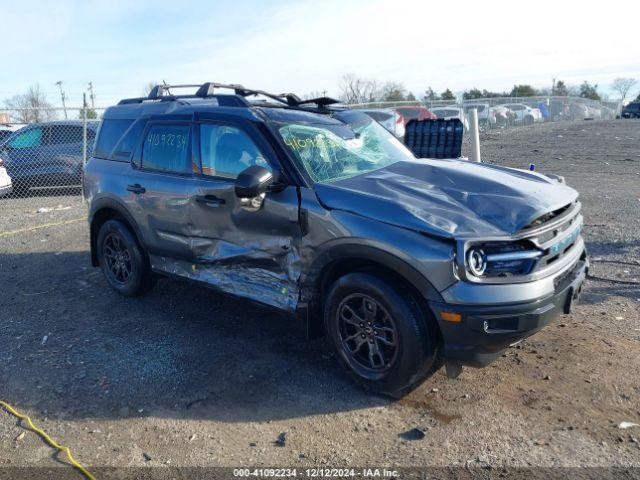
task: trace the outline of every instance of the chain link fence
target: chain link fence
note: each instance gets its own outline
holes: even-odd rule
[[[0,205],[11,199],[31,199],[34,204],[42,203],[44,197],[65,197],[64,202],[81,202],[81,182],[83,167],[93,148],[102,110],[98,109],[68,108],[62,109],[53,108],[39,109],[0,110],[0,159],[5,171],[0,168]]]
[[[531,97],[499,97],[468,99],[462,101],[450,100],[405,101],[393,102],[372,102],[349,105],[351,108],[365,110],[374,116],[383,114],[385,110],[391,115],[395,115],[397,126],[393,132],[402,137],[403,126],[408,120],[432,118],[459,118],[468,129],[468,112],[474,107],[477,111],[481,133],[532,125],[540,123],[558,121],[608,120],[620,116],[621,105],[617,102],[609,102],[597,101],[579,97],[563,96],[535,96]]]
[[[42,225],[51,225],[80,219],[86,216],[86,206],[83,201],[81,185],[83,168],[92,151],[103,109],[93,108],[66,108],[0,109],[0,227],[0,237]]]

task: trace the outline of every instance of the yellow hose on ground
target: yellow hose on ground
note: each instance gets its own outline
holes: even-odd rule
[[[28,428],[37,434],[52,447],[65,453],[70,464],[81,472],[88,480],[96,480],[94,476],[82,465],[74,459],[69,448],[70,447],[63,446],[54,441],[48,434],[41,429],[35,426],[29,416],[23,414],[19,412],[9,404],[0,400],[0,406],[8,412],[19,419],[26,421]]]

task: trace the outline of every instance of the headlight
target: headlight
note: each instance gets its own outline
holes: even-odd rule
[[[473,248],[468,251],[467,257],[467,265],[470,272],[474,275],[479,277],[483,275],[486,269],[487,262],[486,261],[486,256],[482,249]]]
[[[504,277],[512,275],[526,275],[530,273],[535,265],[536,261],[543,255],[542,251],[528,247],[522,244],[502,244],[494,243],[470,247],[466,255],[466,268],[474,277]]]

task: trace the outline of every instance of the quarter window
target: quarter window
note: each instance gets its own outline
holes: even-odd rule
[[[188,173],[192,172],[191,163],[189,160],[189,137],[190,127],[187,125],[154,125],[149,128],[145,137],[144,142],[142,156],[142,167],[155,170],[178,173]]]
[[[200,151],[202,166],[202,171],[204,175],[225,177],[235,179],[238,174],[250,166],[257,165],[270,169],[265,157],[247,134],[238,128],[226,125],[202,124],[200,128]]]
[[[100,129],[97,142],[95,147],[94,156],[101,158],[109,158],[110,155],[116,144],[131,125],[133,120],[117,119],[107,119],[102,122]]]

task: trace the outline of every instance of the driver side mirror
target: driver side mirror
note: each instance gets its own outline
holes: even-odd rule
[[[270,190],[269,187],[275,183],[275,177],[273,173],[267,169],[257,165],[253,165],[240,172],[235,183],[235,193],[238,198],[253,198],[263,194]]]

